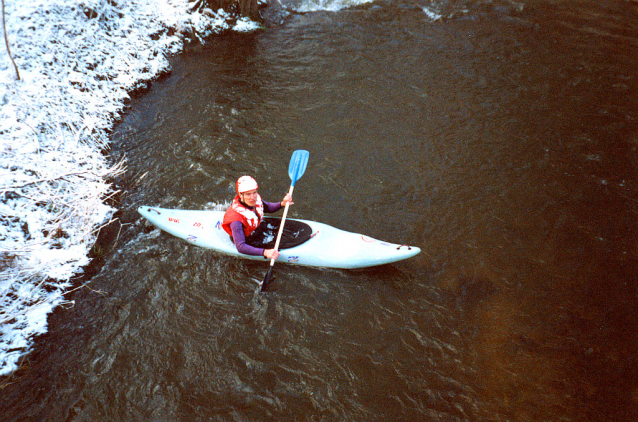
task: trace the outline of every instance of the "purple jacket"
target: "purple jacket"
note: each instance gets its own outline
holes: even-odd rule
[[[233,221],[230,225],[233,240],[238,251],[244,254],[258,256],[263,256],[265,248],[257,248],[247,244],[242,223],[239,221]],[[277,211],[282,208],[281,203],[274,203],[263,201],[264,211],[266,213],[272,213]],[[247,208],[251,209],[253,208],[249,207]]]

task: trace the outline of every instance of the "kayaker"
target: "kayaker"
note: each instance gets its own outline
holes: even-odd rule
[[[222,223],[222,227],[232,238],[238,251],[244,254],[257,256],[261,255],[269,259],[279,257],[279,252],[274,249],[257,248],[246,243],[246,237],[250,236],[259,226],[263,218],[264,212],[271,213],[278,211],[288,203],[293,204],[291,194],[286,194],[281,202],[274,203],[263,201],[257,191],[258,185],[255,179],[250,176],[241,176],[236,183],[236,189],[237,193],[231,205],[226,212]]]

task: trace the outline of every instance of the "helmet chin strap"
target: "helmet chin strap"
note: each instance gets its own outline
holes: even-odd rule
[[[251,206],[247,204],[244,200],[244,197],[245,193],[239,193],[240,199],[240,203],[246,207],[249,208],[254,208],[254,206]]]

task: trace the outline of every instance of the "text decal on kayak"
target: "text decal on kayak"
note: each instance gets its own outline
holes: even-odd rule
[[[169,217],[168,220],[170,222],[178,223],[178,225],[180,221],[179,220],[179,219],[173,217]]]

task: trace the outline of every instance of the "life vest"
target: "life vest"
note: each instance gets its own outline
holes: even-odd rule
[[[264,210],[263,203],[260,196],[257,195],[256,205],[252,209],[241,203],[238,194],[234,199],[231,205],[226,212],[223,219],[222,227],[228,234],[232,236],[232,231],[230,227],[230,224],[235,221],[239,221],[242,223],[245,236],[248,237],[252,232],[258,228],[264,214]]]

